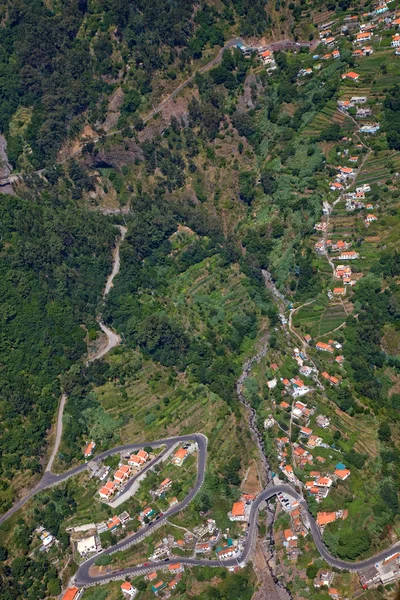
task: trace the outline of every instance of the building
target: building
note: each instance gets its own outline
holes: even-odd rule
[[[152,589],[153,593],[157,595],[158,593],[164,589],[167,585],[167,584],[162,581],[159,581],[153,585],[151,589]]]
[[[180,448],[174,455],[171,462],[177,466],[181,466],[188,456],[189,454],[188,450],[184,448]]]
[[[77,542],[76,548],[78,552],[81,556],[86,556],[90,554],[99,552],[102,549],[99,537],[96,534],[89,537],[83,539]]]
[[[136,455],[131,455],[131,456],[128,460],[128,465],[135,469],[140,469],[140,468],[143,463],[143,461]]]
[[[117,527],[121,525],[121,519],[117,516],[113,516],[107,523],[107,527],[109,531],[111,531],[117,528]]]
[[[380,129],[380,124],[378,123],[369,123],[371,124],[366,124],[360,127],[360,132],[363,133],[369,134],[373,134],[377,133]]]
[[[346,292],[346,288],[340,287],[338,287],[333,289],[333,295],[336,296],[344,296]]]
[[[93,441],[91,441],[87,446],[84,451],[84,457],[87,458],[91,457],[93,454],[94,449],[96,445],[97,444]]]
[[[148,506],[140,512],[139,516],[139,520],[143,521],[147,518],[148,519],[154,515],[155,513],[154,509],[150,506]]]
[[[285,465],[282,470],[283,472],[291,482],[293,482],[295,481],[295,477],[292,466],[290,465]]]
[[[350,470],[346,468],[342,469],[337,469],[336,467],[334,474],[337,478],[343,481],[347,479],[350,475]]]
[[[115,483],[111,481],[108,481],[99,491],[99,493],[100,497],[104,499],[108,499],[114,494],[117,489]]]
[[[321,375],[323,377],[333,385],[335,386],[339,385],[340,381],[337,377],[329,375],[330,374],[326,372],[322,372]]]
[[[316,347],[317,350],[324,351],[332,354],[334,353],[334,349],[330,345],[323,342],[317,342]]]
[[[354,260],[359,258],[359,254],[355,251],[342,251],[339,257],[339,260]]]
[[[184,568],[182,564],[180,563],[173,563],[175,564],[170,564],[168,567],[168,571],[173,574],[180,573],[184,571]]]
[[[172,480],[168,478],[166,478],[161,482],[160,487],[163,491],[170,488],[172,484]]]
[[[63,596],[62,595],[62,600],[78,600],[81,596],[83,592],[83,589],[79,589],[76,587],[69,587],[65,592]]]
[[[349,72],[347,73],[342,75],[342,79],[348,79],[354,82],[357,82],[359,78],[359,74],[358,74],[354,72]]]
[[[174,498],[170,499],[168,502],[170,508],[176,505],[177,503],[178,505],[178,500],[175,496]]]
[[[228,516],[231,521],[244,521],[246,520],[245,511],[245,502],[243,501],[238,501],[233,504],[232,508],[230,513],[228,513]]]
[[[333,522],[336,521],[336,513],[334,512],[318,512],[316,521],[318,526],[321,528],[323,528],[328,524]]]
[[[366,224],[367,223],[371,223],[375,221],[377,221],[377,217],[373,214],[369,214],[365,219]]]
[[[126,598],[131,598],[131,599],[135,597],[138,591],[130,582],[126,581],[122,583],[120,587],[122,592]]]
[[[274,63],[274,59],[272,51],[266,50],[268,51],[261,52],[261,54],[259,55],[264,65],[266,65]]]
[[[207,542],[201,542],[196,544],[195,547],[195,553],[207,553],[211,551],[211,542],[209,541]]]
[[[121,483],[123,482],[129,477],[130,473],[130,467],[125,465],[121,465],[121,466],[116,472],[114,475],[114,479],[117,483]]]
[[[312,429],[306,427],[302,427],[300,430],[300,435],[304,436],[305,437],[309,437],[312,433]]]
[[[323,586],[329,587],[330,586],[332,582],[334,577],[334,573],[333,572],[325,571],[322,569],[318,572],[316,579],[314,579],[314,587],[319,588]]]
[[[316,424],[320,427],[325,429],[326,428],[330,425],[330,419],[327,417],[323,415],[318,415],[316,418]]]
[[[369,31],[365,32],[362,32],[356,35],[356,43],[363,43],[370,40],[372,36],[372,33]]]
[[[298,535],[295,535],[291,529],[286,529],[285,531],[284,529],[283,535],[286,543],[287,542],[293,541],[298,539],[297,536]]]
[[[370,566],[358,572],[360,582],[363,588],[367,589],[375,585],[380,583],[380,576],[378,571],[375,566]]]

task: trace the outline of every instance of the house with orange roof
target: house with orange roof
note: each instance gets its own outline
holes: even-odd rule
[[[334,353],[334,349],[330,345],[323,342],[317,342],[316,345],[316,349],[318,350],[327,352],[332,354]]]
[[[333,482],[332,481],[329,477],[320,477],[316,480],[315,484],[317,487],[330,488]]]
[[[153,580],[157,578],[157,573],[155,572],[151,572],[145,576],[145,579],[149,581],[155,581]]]
[[[149,458],[149,454],[144,450],[140,450],[137,454],[138,457],[144,462],[146,462]]]
[[[355,251],[351,251],[347,250],[348,251],[342,251],[339,257],[339,260],[354,260],[359,258],[359,254]]]
[[[340,51],[338,49],[334,49],[336,50],[333,50],[332,54],[332,58],[335,59],[336,59],[340,58],[341,54],[340,56]]]
[[[168,585],[161,580],[159,581],[153,585],[151,589],[156,596],[160,591],[161,591]]]
[[[355,51],[354,49],[353,56],[355,58],[361,58],[363,57],[363,53],[361,49],[356,49]]]
[[[98,492],[101,498],[105,499],[109,499],[116,491],[117,489],[116,484],[112,481],[107,481],[107,482]]]
[[[180,448],[174,455],[171,462],[177,466],[181,466],[188,456],[189,454],[188,450],[184,448]]]
[[[246,503],[242,500],[238,501],[240,502],[234,502],[233,506],[232,507],[231,512],[228,513],[228,517],[230,521],[246,521]]]
[[[333,295],[336,296],[344,296],[346,293],[346,289],[343,287],[337,287],[333,289]]]
[[[212,541],[207,541],[209,542],[202,542],[196,543],[195,548],[195,553],[200,553],[198,554],[206,553],[210,552],[212,547],[211,542]]]
[[[290,406],[286,401],[282,401],[279,406],[285,410],[288,410],[286,409],[290,408]]]
[[[121,584],[120,588],[123,594],[126,598],[134,598],[138,591],[129,581],[125,581]]]
[[[130,467],[126,465],[121,465],[121,467],[116,471],[114,475],[114,479],[117,483],[121,483],[125,481],[129,477],[130,473]]]
[[[365,31],[367,32],[362,32],[356,35],[356,43],[363,43],[370,40],[372,35],[373,34],[369,31]]]
[[[274,62],[274,57],[272,51],[266,50],[268,51],[265,51],[260,54],[261,59],[265,65],[270,64]]]
[[[143,463],[143,461],[136,455],[131,455],[129,459],[128,460],[128,465],[137,470],[137,469],[141,469],[140,468]]]
[[[335,358],[335,362],[336,362],[341,365],[343,364],[344,360],[344,356],[340,355]]]
[[[342,75],[342,79],[348,79],[354,82],[357,82],[359,78],[359,74],[351,71],[347,73]]]
[[[292,466],[290,465],[284,465],[282,469],[283,472],[291,482],[295,481],[295,477]]]
[[[119,517],[115,515],[107,522],[107,526],[110,531],[114,530],[116,528],[120,525],[121,525],[121,521]]]
[[[377,217],[373,214],[369,214],[365,219],[366,224],[367,223],[370,223],[376,221],[377,221]]]
[[[169,572],[174,574],[183,572],[184,570],[184,566],[180,563],[175,563],[173,564],[169,564],[168,569]]]
[[[174,497],[168,501],[169,507],[175,506],[179,502],[177,498],[175,497]]]
[[[289,542],[293,540],[297,540],[298,539],[291,529],[286,529],[285,531],[284,529],[283,535],[286,542]]]
[[[339,593],[337,589],[335,588],[329,588],[328,593],[329,596],[335,600],[339,598]]]
[[[336,521],[336,512],[318,512],[316,521],[318,526],[321,528],[323,528],[328,524],[333,522]]]
[[[80,590],[80,589],[74,586],[67,588],[67,589],[62,597],[62,600],[78,600],[83,592],[83,589]]]
[[[302,436],[309,437],[312,433],[312,429],[311,429],[307,427],[303,427],[300,429],[300,433]]]
[[[349,469],[345,468],[346,469],[335,469],[334,475],[339,479],[343,481],[347,479],[350,475],[351,473]]]
[[[398,48],[400,45],[400,35],[394,35],[392,38],[391,44],[392,48]]]
[[[93,454],[94,448],[96,447],[96,443],[93,441],[91,441],[87,446],[84,451],[84,457],[87,458],[91,457]]]
[[[166,478],[161,482],[160,487],[161,488],[164,490],[170,488],[172,484],[172,480],[168,478]]]

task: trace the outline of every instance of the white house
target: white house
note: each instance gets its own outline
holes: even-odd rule
[[[101,551],[101,545],[99,537],[96,534],[89,537],[83,539],[77,542],[77,547],[76,545],[77,550],[81,556],[86,556],[93,553]]]
[[[124,581],[121,585],[121,590],[125,597],[131,599],[135,597],[138,592],[138,590],[129,582],[128,581]]]

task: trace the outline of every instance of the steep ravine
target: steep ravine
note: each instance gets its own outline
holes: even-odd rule
[[[272,483],[272,471],[267,457],[263,435],[260,431],[257,424],[257,414],[255,410],[246,399],[243,390],[246,379],[250,376],[254,365],[259,363],[262,358],[268,353],[268,339],[264,338],[261,343],[261,349],[251,358],[244,363],[242,373],[237,382],[237,394],[240,401],[244,406],[249,420],[249,427],[253,438],[259,451],[261,461],[264,467],[265,482],[262,484],[267,485]],[[270,574],[280,598],[283,600],[292,599],[293,597],[291,593],[277,577],[274,571],[273,564],[275,564],[276,553],[273,529],[275,518],[275,507],[271,502],[267,502],[267,506],[266,510],[267,514],[266,522],[267,528],[266,541],[269,548],[269,556],[267,563]],[[278,299],[287,302],[279,293]],[[265,279],[265,273],[263,273]]]

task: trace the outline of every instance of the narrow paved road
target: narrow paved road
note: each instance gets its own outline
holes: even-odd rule
[[[118,274],[120,270],[120,246],[125,238],[127,232],[127,228],[123,226],[118,226],[121,234],[117,241],[113,255],[113,266],[110,275],[108,276],[103,294],[103,300],[105,300],[113,286],[114,279]],[[107,344],[96,352],[87,362],[91,362],[98,360],[105,356],[111,349],[119,345],[121,341],[120,336],[102,322],[100,314],[98,318],[100,328],[107,337]]]
[[[160,520],[154,524],[150,524],[111,547],[83,563],[79,568],[75,577],[75,583],[80,587],[97,583],[104,583],[113,579],[123,579],[127,576],[141,574],[159,568],[165,567],[165,561],[151,562],[145,567],[139,566],[94,577],[89,575],[89,569],[100,555],[109,555],[129,547],[151,534],[157,528],[166,522],[166,520],[186,507],[194,498],[203,484],[207,457],[207,438],[202,434],[196,433],[171,438],[167,438],[154,441],[144,441],[139,444],[128,444],[104,452],[92,459],[97,462],[116,454],[137,451],[147,444],[156,447],[165,446],[169,448],[172,444],[194,441],[198,444],[198,466],[196,483],[182,502],[166,511]],[[227,561],[188,559],[180,557],[178,561],[186,565],[204,566],[224,566],[228,567],[245,564],[251,553],[257,530],[257,516],[262,504],[281,492],[286,494],[300,502],[303,510],[307,511],[312,536],[319,552],[327,562],[333,566],[352,571],[367,567],[390,556],[400,548],[400,542],[390,549],[381,552],[372,557],[356,563],[341,560],[334,557],[326,549],[315,521],[308,510],[306,501],[292,486],[283,483],[277,485],[269,484],[259,495],[253,503],[251,508],[245,544],[240,555]],[[36,494],[43,490],[58,484],[87,469],[87,464],[82,464],[60,475],[56,475],[46,472],[38,486],[0,518],[0,525]]]
[[[51,472],[52,467],[60,446],[62,434],[62,422],[64,409],[67,398],[66,394],[64,392],[61,397],[59,406],[58,411],[56,427],[56,434],[54,446],[49,460],[45,470],[45,472]]]

